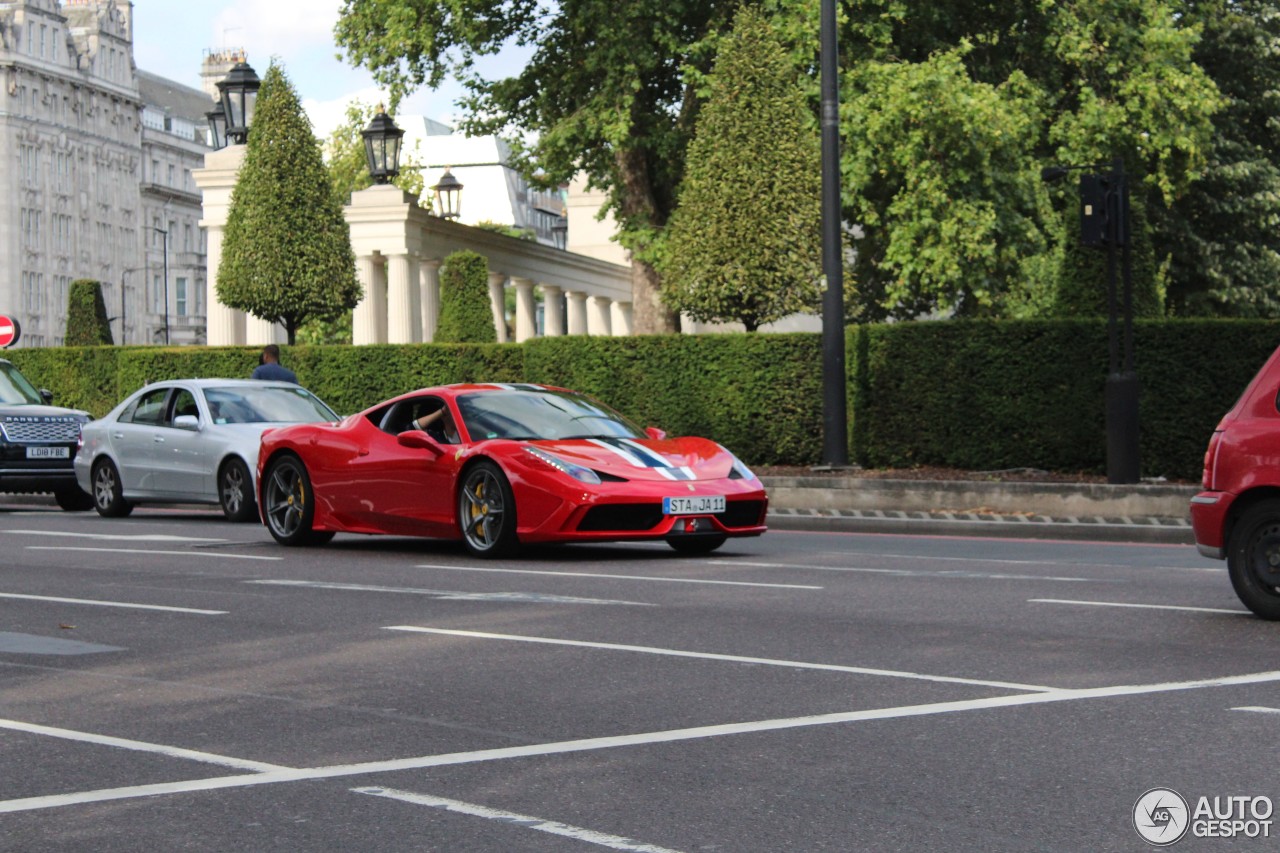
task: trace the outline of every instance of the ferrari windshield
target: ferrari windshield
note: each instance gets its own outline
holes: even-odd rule
[[[305,389],[298,387],[265,386],[261,387],[237,386],[233,387],[210,387],[205,390],[205,396],[214,424],[246,423],[307,423],[339,420],[339,416],[320,400]]]
[[[12,364],[5,362],[0,362],[0,403],[9,404],[40,404],[42,400],[39,393],[31,384]]]
[[[457,399],[458,407],[468,433],[473,441],[499,438],[512,439],[550,439],[616,437],[643,438],[643,433],[618,413],[582,395],[564,391],[539,391],[505,390],[464,395]]]

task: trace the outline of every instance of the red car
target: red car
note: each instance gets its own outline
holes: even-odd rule
[[[526,384],[461,384],[420,390],[391,399],[336,423],[293,425],[264,433],[258,461],[259,506],[263,520],[273,537],[283,545],[323,544],[337,532],[461,538],[472,553],[485,558],[510,553],[521,543],[638,540],[664,540],[681,553],[709,553],[730,537],[757,536],[766,531],[767,494],[758,478],[727,449],[703,437],[668,438],[658,429],[641,430],[614,411],[587,396],[566,389]]]
[[[1276,350],[1257,374],[1232,409],[1221,420],[1211,438],[1205,457],[1201,492],[1191,499],[1190,515],[1199,552],[1214,559],[1226,559],[1233,588],[1244,604],[1257,615],[1270,620],[1280,619],[1280,407],[1280,349]]]

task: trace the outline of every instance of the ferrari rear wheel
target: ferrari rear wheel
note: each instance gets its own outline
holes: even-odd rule
[[[264,475],[263,491],[264,515],[269,531],[276,541],[285,546],[323,545],[332,538],[333,532],[313,530],[314,498],[305,466],[297,456],[285,455],[273,461]]]
[[[709,553],[717,549],[725,543],[727,537],[723,535],[700,535],[681,538],[673,538],[667,539],[668,544],[676,551],[683,554],[702,554]]]
[[[256,502],[254,498],[251,478],[247,467],[244,462],[237,458],[233,458],[225,462],[218,474],[218,492],[221,506],[225,516],[230,522],[247,522],[256,518],[257,512]]]
[[[458,519],[465,544],[474,556],[489,558],[509,554],[518,542],[516,534],[516,509],[513,494],[507,478],[496,464],[482,460],[466,471],[458,497]]]

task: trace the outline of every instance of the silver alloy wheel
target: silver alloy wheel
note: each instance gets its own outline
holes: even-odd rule
[[[245,501],[247,485],[244,475],[244,468],[239,464],[232,462],[226,466],[220,479],[220,489],[222,504],[226,515],[233,518],[239,516]]]
[[[504,508],[502,487],[494,473],[486,468],[477,468],[468,475],[463,487],[460,511],[460,521],[463,534],[470,546],[478,551],[488,551],[498,543],[503,531]]]
[[[93,482],[95,505],[102,510],[106,510],[111,507],[115,499],[115,493],[117,486],[116,473],[112,465],[104,463],[97,466]]]
[[[306,496],[302,473],[296,463],[285,462],[272,467],[264,492],[265,508],[265,516],[272,532],[281,538],[290,538],[296,534],[302,522]]]

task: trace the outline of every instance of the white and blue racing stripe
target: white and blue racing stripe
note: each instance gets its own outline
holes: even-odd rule
[[[669,480],[695,480],[695,473],[688,467],[676,467],[669,464],[665,459],[639,444],[629,439],[612,439],[608,440],[595,438],[591,442],[614,453],[635,467],[654,469]]]

